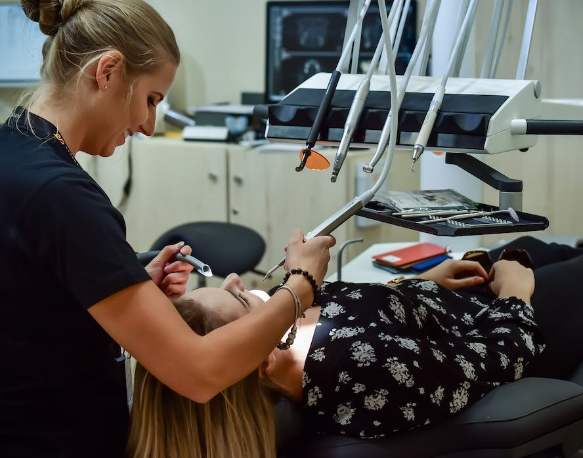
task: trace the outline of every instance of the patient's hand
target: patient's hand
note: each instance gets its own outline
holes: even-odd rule
[[[184,241],[176,244],[164,247],[158,255],[146,266],[146,270],[154,282],[164,293],[168,298],[177,298],[184,295],[190,272],[193,270],[193,266],[183,261],[177,261],[171,262],[171,259],[175,254],[190,255],[192,251],[191,246],[184,245]]]
[[[532,270],[523,266],[515,261],[502,260],[495,263],[490,273],[490,277],[491,281],[490,286],[491,290],[499,297],[506,297],[515,296],[529,303],[534,290],[535,285],[534,274]]]
[[[482,266],[478,262],[463,260],[456,260],[448,259],[437,266],[415,277],[417,279],[433,280],[442,286],[451,290],[482,284],[488,280],[488,275]]]

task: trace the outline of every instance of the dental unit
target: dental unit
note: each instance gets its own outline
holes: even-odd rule
[[[396,115],[391,122],[391,138],[389,145],[387,154],[388,156],[384,164],[381,175],[375,184],[368,190],[357,196],[311,231],[304,236],[306,241],[316,236],[323,235],[327,235],[346,221],[369,202],[380,188],[388,175],[396,146],[396,136],[398,120]],[[379,0],[379,7],[383,30],[383,38],[388,61],[394,63],[394,58],[387,15],[384,0]],[[397,81],[394,65],[389,65],[389,81],[391,102],[393,106],[397,106]],[[273,273],[285,264],[285,255],[281,260],[266,273],[264,279]]]
[[[307,134],[315,143],[314,126],[318,129],[317,143],[326,146],[338,146],[331,181],[335,181],[351,147],[376,148],[375,153],[363,170],[371,173],[386,151],[387,157],[380,177],[371,189],[356,197],[306,235],[306,240],[318,235],[328,234],[356,213],[386,222],[429,232],[423,225],[408,225],[395,217],[380,219],[364,208],[373,198],[385,180],[396,148],[413,150],[411,170],[425,149],[446,151],[446,164],[456,165],[499,191],[499,208],[482,205],[479,212],[491,212],[503,210],[511,216],[508,226],[521,225],[521,230],[542,230],[548,226],[547,218],[515,213],[522,211],[522,181],[506,177],[469,154],[497,154],[516,150],[525,151],[537,144],[538,135],[583,133],[580,107],[570,107],[579,114],[572,120],[559,120],[564,104],[542,100],[540,81],[523,79],[531,41],[537,2],[530,0],[525,25],[516,79],[494,79],[509,21],[511,0],[504,12],[504,1],[496,0],[492,14],[487,47],[480,78],[462,78],[458,76],[466,45],[476,14],[478,0],[470,0],[445,71],[441,77],[423,76],[441,0],[428,0],[418,41],[404,75],[395,75],[391,25],[406,13],[402,0],[395,1],[388,17],[382,0],[379,5],[384,44],[378,46],[366,75],[340,72],[347,62],[341,62],[333,73],[318,73],[302,83],[276,104],[268,107],[266,139],[276,142],[303,142]],[[346,59],[369,2],[351,0],[351,8],[355,2],[360,10],[355,24],[347,23],[347,29],[352,32],[343,49],[341,61]],[[327,96],[332,80],[335,86],[325,113],[313,123],[309,114],[324,90]],[[388,75],[374,74],[383,47],[387,63]],[[474,234],[514,231],[519,229],[482,230],[470,222],[465,227],[476,227]],[[467,235],[471,233],[443,231],[435,235]],[[353,49],[353,64],[358,55],[358,50]],[[284,264],[284,258],[269,273]],[[309,141],[306,149],[314,147]]]

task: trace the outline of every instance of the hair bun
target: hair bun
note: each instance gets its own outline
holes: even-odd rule
[[[26,15],[32,20],[39,23],[39,27],[42,32],[47,35],[54,35],[58,30],[59,26],[67,21],[85,2],[85,0],[21,0],[21,6]]]
[[[21,0],[21,5],[22,9],[28,18],[35,22],[39,22],[40,16],[40,0]]]

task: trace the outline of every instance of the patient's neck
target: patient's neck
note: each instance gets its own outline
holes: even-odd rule
[[[273,383],[275,388],[292,401],[297,403],[301,402],[302,396],[302,382],[304,366],[310,347],[320,313],[320,307],[312,307],[306,311],[306,317],[302,319],[297,323],[298,327],[296,338],[292,346],[287,350],[276,350],[276,360],[275,365],[269,377]]]

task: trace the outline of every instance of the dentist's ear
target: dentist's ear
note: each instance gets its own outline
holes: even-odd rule
[[[268,379],[273,370],[275,366],[276,360],[276,356],[273,350],[268,356],[266,360],[262,362],[258,369],[259,371],[259,376],[260,380]]]

